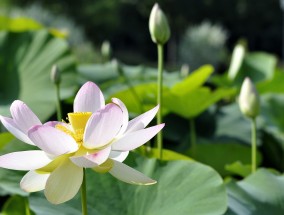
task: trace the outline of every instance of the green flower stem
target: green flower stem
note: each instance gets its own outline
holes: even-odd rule
[[[256,153],[257,149],[256,140],[256,134],[257,130],[256,126],[256,122],[255,118],[252,118],[251,123],[251,142],[252,146],[251,153],[252,157],[251,158],[252,172],[253,174],[256,170]]]
[[[157,114],[157,124],[161,124],[163,120],[162,115],[162,109],[163,105],[162,98],[163,80],[163,45],[159,44],[157,45],[158,53],[158,78],[157,83],[158,87],[157,96],[157,102],[160,106],[160,107]],[[157,145],[159,152],[159,158],[162,159],[163,155],[163,136],[162,131],[160,131],[157,136]]]
[[[59,84],[55,84],[56,90],[56,100],[57,104],[56,102],[57,108],[57,120],[60,121],[62,120],[62,112],[60,98],[60,84],[58,83]]]
[[[27,196],[25,199],[25,215],[31,215],[29,204],[29,201]]]
[[[88,214],[87,209],[87,203],[86,188],[86,177],[85,168],[83,168],[83,181],[81,187],[81,199],[82,211],[82,215],[86,215]]]
[[[190,120],[190,137],[191,151],[193,156],[195,155],[196,151],[196,135],[195,122],[193,118],[191,119]]]

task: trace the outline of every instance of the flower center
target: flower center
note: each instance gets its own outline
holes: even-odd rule
[[[68,127],[61,124],[57,124],[56,127],[58,129],[73,137],[79,146],[80,145],[83,143],[83,138],[86,125],[88,120],[92,114],[91,112],[76,112],[74,113],[68,113],[68,118],[72,129],[68,128]]]

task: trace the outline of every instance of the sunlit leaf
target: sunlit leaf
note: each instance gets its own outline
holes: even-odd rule
[[[252,168],[251,165],[245,165],[239,161],[237,161],[231,164],[227,164],[225,167],[226,170],[229,171],[234,174],[240,176],[244,177],[248,176],[251,172]]]
[[[87,177],[87,190],[89,214],[113,215],[114,211],[116,215],[148,215],[153,214],[157,215],[161,214],[165,215],[180,214],[219,215],[224,213],[226,209],[227,199],[222,179],[212,168],[195,162],[185,161],[172,161],[161,163],[155,159],[135,158],[135,166],[133,162],[131,166],[159,181],[156,185],[148,186],[141,186],[129,185],[118,180],[107,174],[102,175],[92,172],[88,172]],[[47,215],[56,213],[73,215],[80,213],[80,203],[78,198],[62,205],[57,206],[49,204],[43,197],[33,193],[30,198],[31,208],[39,215]]]
[[[34,20],[30,18],[24,17],[16,17],[12,18],[4,16],[0,16],[0,31],[6,31],[21,32],[31,30],[37,30],[43,28],[43,27],[41,24]]]
[[[164,104],[166,109],[181,116],[189,119],[195,117],[200,114],[209,107],[221,99],[231,95],[235,93],[235,89],[218,89],[214,91],[212,91],[208,88],[206,87],[202,87],[197,89],[186,94],[180,95],[176,95],[169,92],[169,93],[165,92],[164,95]]]
[[[193,159],[185,155],[178,153],[177,152],[165,149],[163,149],[163,151],[162,160],[166,161],[179,160],[190,160],[192,161]],[[140,154],[145,156],[149,158],[154,158],[159,159],[160,157],[159,150],[156,148],[149,148],[146,146],[141,146],[143,147],[139,147],[136,151]]]
[[[191,73],[188,77],[181,81],[177,83],[171,88],[171,92],[174,94],[181,95],[187,94],[187,93],[191,92],[199,87],[201,87],[213,72],[214,70],[214,68],[210,65],[206,65],[204,66],[203,66]]]

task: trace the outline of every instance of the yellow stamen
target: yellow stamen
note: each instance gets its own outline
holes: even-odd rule
[[[77,131],[84,132],[87,122],[90,117],[92,113],[90,112],[78,112],[74,113],[68,113],[68,115],[69,121],[75,133],[77,133]]]
[[[57,124],[55,127],[60,130],[73,137],[75,141],[76,141],[78,145],[82,145],[83,141],[84,132],[87,122],[90,117],[92,113],[90,112],[78,112],[74,113],[69,113],[68,115],[69,121],[73,129],[73,131],[67,127],[61,124]]]

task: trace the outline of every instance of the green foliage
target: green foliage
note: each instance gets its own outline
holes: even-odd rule
[[[255,52],[253,53],[247,53],[244,58],[241,68],[236,77],[236,83],[241,84],[243,81],[245,77],[250,77],[253,82],[257,82],[267,80],[272,78],[273,76],[277,61],[275,56],[267,53],[261,52]]]
[[[176,95],[172,93],[165,92],[164,101],[165,107],[170,111],[188,119],[193,118],[197,116],[207,109],[209,107],[214,104],[218,101],[226,97],[228,97],[234,94],[236,90],[232,89],[218,89],[212,92],[209,88],[205,87],[201,87],[191,92],[187,93],[183,95]]]
[[[62,39],[52,37],[47,31],[43,30],[41,31],[15,33],[4,31],[0,32],[0,68],[2,72],[2,75],[0,87],[1,92],[0,99],[0,114],[5,115],[9,115],[9,107],[13,100],[18,99],[22,100],[29,105],[34,112],[38,115],[41,120],[46,119],[54,113],[55,109],[56,99],[55,88],[50,80],[50,73],[52,65],[57,64],[62,72],[61,99],[67,98],[73,94],[73,90],[76,88],[75,81],[75,68],[74,59],[70,53],[67,43]]]
[[[251,165],[245,165],[239,161],[237,161],[231,164],[226,165],[225,168],[228,171],[232,172],[232,173],[237,175],[239,176],[246,177],[251,173],[251,169],[252,169]]]
[[[0,16],[0,31],[7,31],[18,32],[22,32],[30,30],[38,30],[43,28],[43,26],[41,24],[34,20],[29,18],[23,17],[11,18],[4,16]]]
[[[19,196],[13,196],[9,198],[4,205],[3,208],[1,215],[23,215],[23,212],[27,210],[26,209],[27,199],[23,197]],[[33,211],[32,213],[31,211],[31,215],[34,215]]]
[[[189,151],[188,154],[194,159],[203,163],[211,166],[215,169],[223,176],[229,175],[232,174],[225,170],[228,168],[226,166],[236,161],[239,161],[245,164],[250,164],[251,162],[251,152],[250,147],[234,143],[217,143],[212,142],[209,144],[198,144],[195,149],[193,153],[193,151]],[[260,159],[260,155],[258,152],[258,163],[260,163],[261,157]]]
[[[204,66],[203,66],[193,72],[186,78],[180,82],[176,83],[172,88],[171,91],[173,94],[182,95],[186,94],[202,86],[207,80],[212,73],[213,73],[214,69],[211,65],[206,65]]]
[[[135,186],[126,184],[121,182],[109,175],[103,174],[99,174],[89,171],[87,175],[88,187],[88,208],[90,214],[112,215],[113,213],[127,215],[138,214],[170,214],[207,214],[218,215],[225,212],[227,199],[223,181],[213,169],[209,167],[199,163],[187,161],[170,161],[161,163],[154,159],[147,159],[135,156],[136,158],[129,159],[130,165],[150,176],[158,181],[157,185],[147,186]],[[78,199],[58,206],[51,205],[40,196],[36,194],[30,197],[31,208],[39,215],[43,214],[47,215],[56,213],[73,215],[80,213],[80,208]]]
[[[245,179],[241,181],[237,182],[231,181],[233,182],[228,183],[227,187],[229,198],[229,211],[225,214],[232,215],[263,215],[272,214],[279,215],[283,214],[284,208],[283,202],[284,196],[283,190],[284,188],[284,179],[283,175],[278,175],[271,172],[265,169],[259,169],[257,172],[249,176]]]
[[[162,160],[164,161],[181,160],[189,160],[193,161],[193,159],[189,157],[171,150],[163,149],[163,155]],[[142,155],[146,157],[151,158],[159,159],[160,155],[159,154],[159,150],[156,148],[149,148],[146,146],[142,146],[135,150],[135,151]]]

